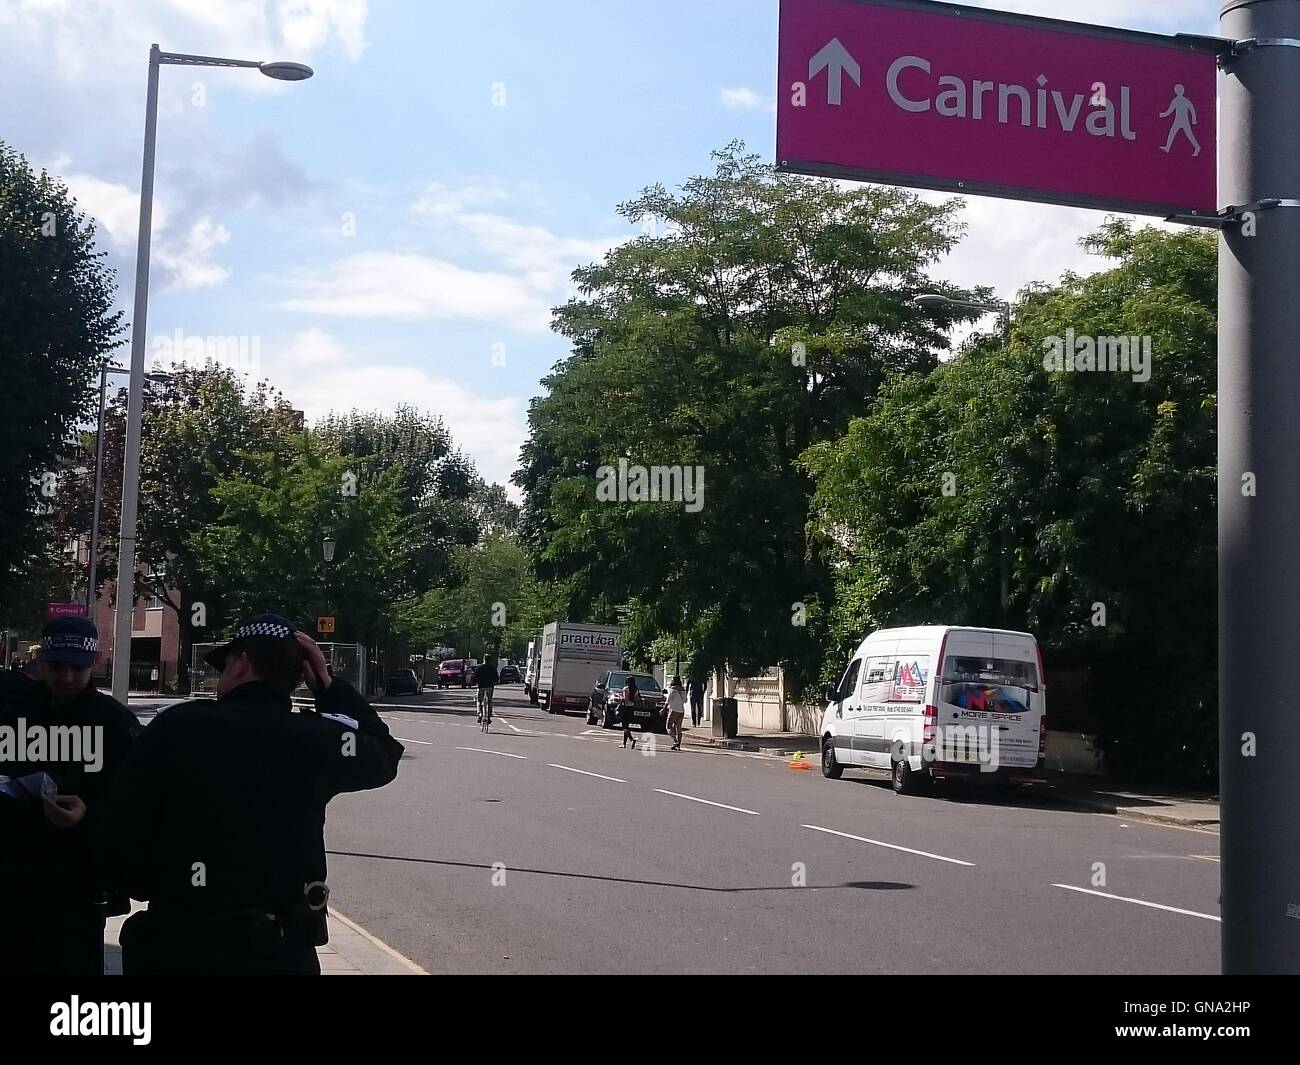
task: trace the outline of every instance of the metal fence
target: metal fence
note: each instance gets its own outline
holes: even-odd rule
[[[364,691],[365,649],[361,644],[319,643],[320,648],[330,666],[333,675],[346,681],[359,691]],[[219,674],[204,661],[204,655],[221,644],[207,643],[192,645],[191,694],[193,698],[215,698]],[[312,699],[311,693],[305,684],[300,684],[293,694],[295,698]]]

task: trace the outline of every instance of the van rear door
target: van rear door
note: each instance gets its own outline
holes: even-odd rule
[[[947,635],[937,688],[939,734],[936,753],[939,761],[978,762],[997,768],[1027,769],[1036,766],[1039,754],[1039,732],[1045,700],[1038,671],[1036,642],[1031,635],[974,630],[951,630]]]

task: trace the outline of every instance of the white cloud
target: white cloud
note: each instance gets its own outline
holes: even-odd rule
[[[417,367],[376,363],[360,352],[347,353],[336,338],[316,326],[295,334],[283,348],[264,359],[265,375],[310,422],[331,411],[374,410],[389,412],[402,403],[443,417],[455,445],[468,453],[485,479],[506,485],[513,498],[519,494],[507,485],[526,434],[525,403],[522,397],[484,396],[451,379],[437,376]]]
[[[533,204],[541,200],[534,185],[511,186],[491,179],[456,184],[430,183],[409,210],[438,230],[437,246],[446,249],[454,243],[449,236],[462,237],[462,251],[482,258],[488,265],[478,269],[416,252],[366,252],[343,258],[320,270],[301,270],[289,279],[293,294],[279,305],[285,309],[332,316],[398,319],[464,319],[503,324],[528,333],[548,330],[551,309],[568,298],[572,270],[596,260],[627,237],[577,238],[560,236],[540,225],[524,223],[480,208],[523,200]]]
[[[1084,8],[1075,0],[973,0],[975,5],[1024,14],[1126,28],[1203,33],[1217,33],[1218,5],[1206,0],[1161,0],[1159,4],[1137,3],[1132,0],[1090,0]]]
[[[732,87],[721,89],[719,93],[719,102],[726,108],[733,110],[763,110],[772,106],[763,96],[753,90],[746,87]]]
[[[519,279],[503,273],[465,269],[447,261],[412,253],[367,252],[343,258],[322,271],[301,271],[291,280],[297,294],[279,304],[283,309],[332,316],[408,320],[431,319],[468,319],[489,322],[504,322],[523,331],[545,331],[549,324],[551,304],[542,294]]]
[[[151,263],[163,289],[193,289],[218,285],[229,277],[230,272],[212,259],[215,250],[230,240],[230,231],[207,215],[201,216],[179,232],[171,221],[172,213],[166,203],[156,198],[153,206]],[[81,210],[96,221],[101,232],[107,235],[117,249],[129,252],[134,249],[138,237],[139,193],[124,185],[103,180],[91,174],[71,172],[61,176]]]
[[[68,84],[113,82],[137,92],[151,42],[160,42],[165,50],[183,51],[187,42],[203,41],[202,47],[189,49],[203,54],[241,58],[309,60],[335,46],[353,63],[364,51],[368,0],[178,0],[154,0],[126,5],[95,0],[8,0],[0,6],[0,23],[9,39],[8,48],[33,56],[57,78]],[[250,91],[274,89],[276,82],[253,75],[231,79],[231,83]]]
[[[478,209],[509,201],[513,193],[505,183],[491,179],[465,182],[457,185],[434,182],[429,183],[422,194],[411,207],[413,213],[431,219],[451,218],[469,209]]]

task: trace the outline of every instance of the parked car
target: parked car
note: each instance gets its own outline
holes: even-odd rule
[[[666,702],[666,694],[652,675],[624,671],[608,671],[600,674],[590,695],[586,722],[591,725],[599,724],[604,728],[615,728],[620,724],[619,709],[622,700],[621,694],[629,676],[634,678],[638,691],[638,705],[633,711],[633,720],[641,726],[643,731],[664,731],[666,723],[662,710]]]
[[[396,670],[388,676],[385,686],[385,694],[389,696],[404,694],[419,694],[423,686],[414,670],[409,668]]]
[[[521,678],[518,667],[512,664],[507,664],[499,670],[499,682],[503,684],[508,683],[516,683],[520,682]]]
[[[468,687],[472,677],[472,662],[462,659],[448,659],[439,664],[437,685],[439,689],[458,686],[463,687]]]

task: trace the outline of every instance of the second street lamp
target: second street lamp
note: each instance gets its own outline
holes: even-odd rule
[[[275,80],[299,81],[313,76],[311,68],[302,63],[244,60],[165,52],[155,43],[150,48],[148,76],[132,332],[130,374],[120,526],[116,608],[113,647],[112,696],[125,705],[128,697],[135,567],[142,399],[147,314],[159,75],[161,65],[255,68]]]

